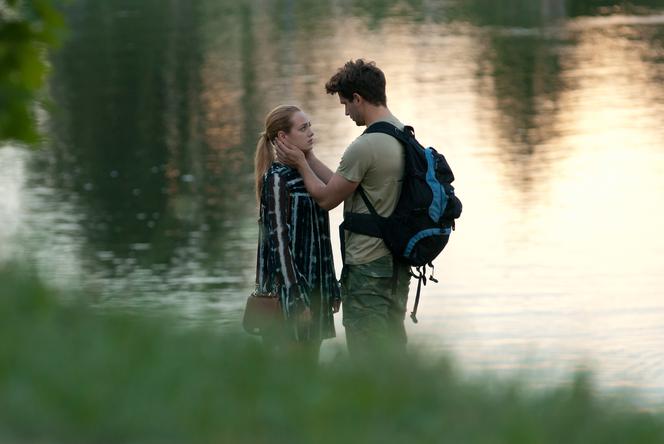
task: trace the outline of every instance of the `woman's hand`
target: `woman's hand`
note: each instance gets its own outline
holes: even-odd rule
[[[341,303],[341,299],[336,299],[333,301],[332,308],[333,313],[338,313],[340,309]]]
[[[302,324],[307,324],[311,322],[312,318],[311,311],[309,307],[305,307],[301,313],[297,316],[297,321]]]

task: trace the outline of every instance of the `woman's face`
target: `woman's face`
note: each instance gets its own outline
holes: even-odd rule
[[[313,148],[314,134],[311,128],[311,123],[307,115],[301,111],[296,111],[291,118],[292,126],[289,132],[283,133],[283,137],[289,142],[297,147],[304,152],[308,152]]]

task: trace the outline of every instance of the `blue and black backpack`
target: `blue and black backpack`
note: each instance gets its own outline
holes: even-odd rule
[[[371,214],[349,213],[344,214],[343,229],[370,236],[382,238],[395,260],[409,265],[416,270],[417,274],[410,272],[418,281],[417,296],[411,318],[417,323],[416,314],[422,284],[426,285],[425,271],[427,265],[433,269],[429,279],[435,282],[432,262],[444,249],[455,226],[455,220],[461,215],[462,205],[451,184],[454,180],[454,175],[444,156],[431,147],[425,148],[416,140],[413,127],[405,126],[403,131],[388,122],[380,121],[369,126],[363,133],[383,133],[395,137],[404,146],[405,160],[401,193],[394,211],[389,217],[379,216],[362,187],[357,188]]]

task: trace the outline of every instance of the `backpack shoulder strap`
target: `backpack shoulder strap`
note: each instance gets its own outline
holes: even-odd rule
[[[380,133],[386,134],[394,137],[401,142],[406,144],[409,143],[409,135],[414,138],[414,129],[410,126],[405,126],[403,131],[401,130],[394,125],[388,122],[384,121],[379,121],[372,124],[366,128],[363,134]]]
[[[370,236],[378,237],[382,237],[379,228],[381,225],[380,221],[384,218],[378,214],[371,202],[362,186],[360,184],[356,190],[362,199],[369,211],[370,215],[355,213],[346,213],[345,217],[347,218],[346,229]],[[413,127],[406,126],[403,131],[398,128],[394,125],[385,121],[378,121],[368,126],[362,134],[381,133],[389,135],[400,141],[403,145],[408,146],[409,140],[406,130],[413,135]]]
[[[375,208],[370,201],[366,193],[361,185],[358,185],[357,190],[371,214],[375,217],[380,217],[375,209]]]
[[[344,213],[344,229],[369,236],[384,238],[381,231],[382,223],[385,218],[379,215],[362,186],[360,185],[355,189],[362,199],[368,209],[370,214],[354,213]],[[389,122],[383,121],[379,121],[372,124],[366,128],[363,134],[380,133],[386,134],[395,138],[405,146],[409,144],[413,136],[413,129],[409,126],[404,127],[404,132]]]
[[[378,237],[382,238],[382,234],[380,228],[381,221],[383,218],[378,214],[361,185],[359,185],[356,191],[362,198],[370,213],[371,214],[361,213],[354,213],[350,212],[344,213],[344,229],[357,233],[373,237]]]

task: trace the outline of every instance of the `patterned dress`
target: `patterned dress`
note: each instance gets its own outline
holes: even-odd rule
[[[335,275],[330,237],[328,212],[317,205],[305,188],[303,180],[297,170],[279,163],[273,163],[264,176],[260,206],[259,235],[257,262],[257,289],[263,292],[276,291],[279,295],[285,317],[290,320],[305,307],[310,307],[313,322],[305,331],[293,328],[295,340],[320,340],[335,336],[332,308],[333,303],[340,298],[339,286]]]

